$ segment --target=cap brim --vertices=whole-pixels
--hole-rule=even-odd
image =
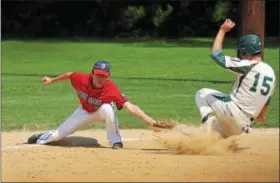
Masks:
[[[110,75],[110,73],[102,70],[95,69],[94,68],[93,73],[99,75],[104,75],[105,77],[109,77]]]

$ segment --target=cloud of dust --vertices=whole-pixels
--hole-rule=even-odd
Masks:
[[[204,131],[203,128],[199,128],[194,126],[189,126],[183,125],[175,128],[171,131],[159,132],[154,134],[158,142],[167,148],[167,149],[175,151],[176,154],[199,155],[223,155],[235,152],[239,149],[238,144],[235,139],[230,138],[224,139],[217,133],[209,134]]]

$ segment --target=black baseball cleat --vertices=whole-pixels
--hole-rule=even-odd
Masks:
[[[112,149],[119,149],[123,148],[123,146],[122,142],[117,142],[119,143],[114,143],[112,147]]]
[[[40,136],[44,134],[45,133],[41,133],[39,134],[35,134],[28,138],[28,139],[27,143],[30,144],[36,144],[37,141]]]

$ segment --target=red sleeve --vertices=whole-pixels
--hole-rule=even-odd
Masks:
[[[79,82],[80,84],[83,77],[83,74],[82,73],[74,72],[73,72],[70,77],[71,85],[72,83],[73,88],[75,88],[79,87],[78,84],[79,86]]]
[[[123,108],[123,104],[128,101],[130,100],[121,92],[119,90],[116,94],[115,101],[113,102],[115,102],[118,109],[119,110],[121,110]]]
[[[114,91],[114,102],[115,102],[118,109],[119,110],[121,110],[123,108],[123,104],[128,101],[130,100],[120,91],[120,90],[113,82],[112,84],[112,88]]]
[[[78,78],[78,76],[79,74],[75,72],[73,72],[70,76],[70,80],[72,84],[76,82]]]

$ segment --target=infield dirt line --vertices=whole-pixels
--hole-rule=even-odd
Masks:
[[[20,145],[6,146],[2,146],[1,151],[5,151],[17,149],[22,149],[36,147],[47,147],[42,145],[36,144],[18,144]],[[269,134],[269,135],[273,134],[277,134],[279,133],[279,129],[274,130],[272,131],[268,131],[265,129],[257,129],[252,131],[251,134]],[[132,141],[140,141],[155,140],[155,138],[151,137],[145,137],[147,138],[141,137],[138,137],[134,138],[123,138],[121,139],[125,142]],[[105,143],[109,141],[103,139],[98,141],[102,142],[100,143]]]
[[[3,147],[2,146],[1,151],[5,151],[9,150],[18,149],[28,148],[37,147],[45,147],[47,146],[36,144],[22,144],[20,145],[11,146]],[[124,138],[121,140],[125,142],[132,141],[142,141],[153,140],[156,138]],[[100,140],[100,142],[109,142],[106,140]]]

